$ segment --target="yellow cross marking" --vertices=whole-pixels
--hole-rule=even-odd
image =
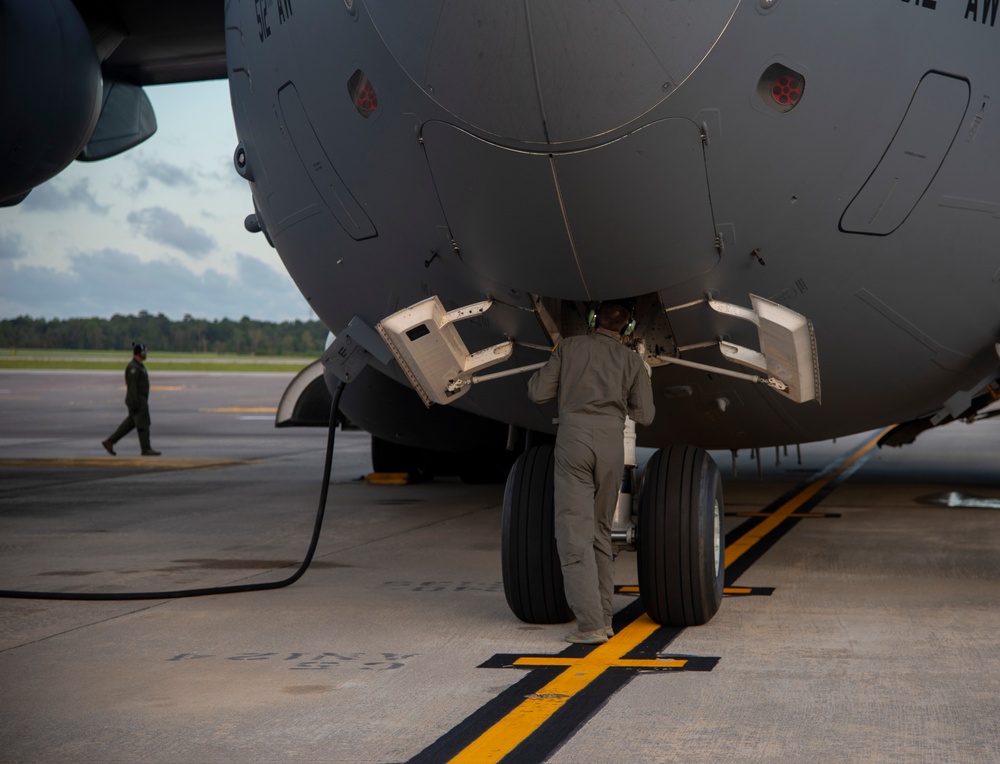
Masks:
[[[813,518],[827,518],[828,516],[822,513],[795,513],[788,515],[788,519]],[[734,513],[736,517],[745,518],[764,518],[772,516],[768,513],[738,512],[740,513]]]
[[[669,659],[640,660],[635,659],[620,659],[601,664],[604,668],[613,667],[640,668],[654,669],[682,668],[687,664],[687,660]],[[544,666],[589,667],[592,663],[591,658],[535,657],[521,657],[516,660],[513,665],[518,666]]]
[[[680,668],[686,664],[686,660],[630,660],[622,658],[662,627],[644,614],[625,627],[606,643],[598,646],[583,658],[566,658],[562,656],[518,658],[513,665],[528,666],[564,666],[568,668],[519,705],[450,761],[478,763],[498,761],[514,749],[569,700],[611,667],[650,668]]]
[[[752,588],[746,587],[724,587],[723,594],[734,595],[744,595],[749,594],[753,591]],[[618,593],[623,594],[639,594],[639,587],[635,585],[624,585],[617,588]]]
[[[530,696],[452,759],[451,763],[483,764],[500,761],[533,733],[574,696],[612,667],[653,668],[678,668],[687,663],[683,660],[670,661],[630,660],[622,658],[662,627],[644,614],[625,627],[606,643],[598,646],[583,658],[571,658],[560,656],[518,658],[513,664],[520,666],[564,666],[565,670],[543,687]],[[804,504],[876,445],[878,440],[877,435],[831,473],[809,486],[726,549],[725,562],[726,568],[793,514]],[[639,587],[620,587],[619,592],[636,593]],[[751,590],[727,588],[724,593],[745,593]]]

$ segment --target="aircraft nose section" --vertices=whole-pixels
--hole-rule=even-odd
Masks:
[[[527,292],[574,300],[592,300],[647,293],[683,282],[713,269],[719,259],[699,126],[686,119],[665,119],[639,129],[618,140],[588,150],[564,152],[513,150],[484,140],[448,123],[433,121],[425,124],[422,134],[431,172],[453,239],[466,266],[496,281]]]
[[[561,143],[588,139],[628,123],[660,102],[699,65],[723,31],[740,0],[692,3],[657,0],[551,0],[409,0],[405,5],[392,0],[368,0],[366,6],[383,40],[407,74],[435,101],[460,121],[495,136],[530,143]]]

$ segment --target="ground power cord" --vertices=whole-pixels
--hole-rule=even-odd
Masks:
[[[299,580],[311,564],[319,539],[326,508],[331,476],[336,427],[340,399],[347,382],[340,381],[336,388],[331,405],[322,485],[310,545],[304,558],[297,570],[286,579],[271,582],[154,592],[129,593],[39,592],[0,590],[0,598],[100,601],[121,601],[180,598],[270,590],[286,587]]]

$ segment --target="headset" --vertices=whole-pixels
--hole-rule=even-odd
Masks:
[[[629,314],[629,319],[620,334],[625,337],[631,336],[636,327],[636,320],[634,316],[634,307],[629,301],[609,301],[609,304],[616,304],[621,306],[627,310]],[[597,321],[597,317],[602,307],[606,303],[602,302],[595,308],[590,310],[588,317],[588,324],[591,330],[596,329]]]

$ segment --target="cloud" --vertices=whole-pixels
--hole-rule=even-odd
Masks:
[[[196,183],[190,173],[179,166],[168,162],[144,159],[137,159],[135,163],[137,169],[142,175],[144,180],[139,182],[144,186],[146,177],[153,179],[171,188],[194,187]]]
[[[89,189],[89,180],[85,178],[64,190],[65,182],[57,178],[35,188],[21,204],[20,209],[26,212],[65,211],[82,207],[95,214],[106,215],[110,207],[98,204],[94,195]]]
[[[134,229],[149,240],[171,246],[195,258],[204,257],[216,247],[216,241],[202,229],[186,225],[180,216],[162,207],[150,207],[137,211],[128,213],[127,220]]]
[[[236,253],[237,267],[237,279],[250,289],[256,291],[266,291],[273,282],[275,270],[261,260],[242,253]]]
[[[22,259],[27,257],[27,250],[23,247],[22,238],[19,234],[11,233],[9,234],[0,234],[0,261]]]
[[[287,274],[254,257],[236,253],[237,273],[234,277],[209,268],[199,275],[178,260],[143,261],[133,254],[110,248],[71,255],[69,269],[65,270],[0,260],[0,317],[27,315],[39,318],[109,317],[114,314],[135,314],[143,310],[179,321],[186,314],[210,320],[226,318],[238,320],[244,316],[264,321],[313,320],[312,311]]]

